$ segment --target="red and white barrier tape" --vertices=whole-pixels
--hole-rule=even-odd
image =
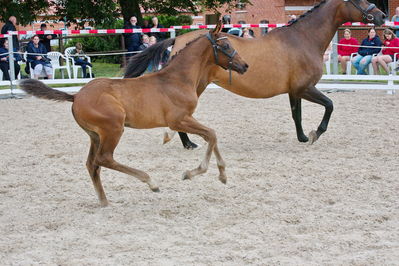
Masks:
[[[4,34],[0,34],[0,38],[8,38],[9,36],[10,35]]]
[[[186,25],[182,26],[172,26],[169,28],[160,28],[138,29],[110,29],[88,30],[57,30],[35,31],[9,31],[8,34],[15,35],[23,35],[30,34],[28,35],[39,34],[64,34],[68,35],[73,34],[103,34],[126,33],[138,33],[161,32],[173,32],[178,29],[208,29],[215,28],[216,25]],[[289,24],[226,24],[222,26],[225,28],[274,28],[283,27]],[[353,23],[349,22],[342,25],[343,26],[372,26],[375,24],[367,24],[359,22]],[[399,26],[399,22],[387,22],[382,26]],[[6,35],[0,35],[0,39],[1,38],[9,37]]]

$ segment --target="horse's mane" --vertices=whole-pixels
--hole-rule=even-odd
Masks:
[[[311,9],[309,10],[305,13],[301,15],[296,19],[289,24],[290,25],[288,25],[284,27],[288,27],[294,24],[305,17],[306,17],[322,5],[326,3],[327,1],[328,0],[323,0],[317,4]]]
[[[181,53],[188,47],[193,43],[195,42],[202,37],[204,36],[202,35],[201,35],[196,38],[192,40],[185,44],[185,45],[186,46],[181,49],[169,59],[167,63],[163,65],[162,69],[166,68],[172,61],[173,60],[177,57],[180,56]]]

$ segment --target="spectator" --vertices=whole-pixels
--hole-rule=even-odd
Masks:
[[[51,51],[51,40],[56,38],[58,36],[55,34],[41,34],[39,35],[40,41],[45,47],[48,53],[49,52]],[[41,31],[45,31],[47,30],[47,26],[44,22],[43,24],[41,24],[40,29]]]
[[[5,40],[3,44],[0,48],[0,68],[3,73],[3,80],[10,80],[9,69],[10,69],[9,64],[9,54],[7,54],[9,51],[9,47],[8,40]],[[15,77],[17,77],[20,71],[20,67],[18,63],[17,62],[21,60],[21,58],[19,54],[14,54],[14,63]],[[15,48],[14,51],[18,51]]]
[[[75,50],[70,54],[74,55],[75,65],[80,65],[82,68],[83,77],[86,78],[93,78],[86,72],[87,66],[93,67],[91,63],[87,61],[87,59],[84,54],[82,44],[78,42],[78,43],[75,44]]]
[[[227,33],[241,37],[242,37],[243,33],[243,29],[245,28],[233,28],[229,29]],[[244,21],[238,21],[238,24],[246,24],[246,22]],[[253,34],[253,32],[251,29],[250,32],[251,30]]]
[[[338,61],[340,62],[343,75],[347,73],[346,72],[347,63],[350,59],[350,57],[352,53],[356,53],[358,51],[358,47],[357,48],[356,45],[358,46],[359,45],[358,41],[356,39],[351,37],[351,32],[349,29],[345,29],[344,32],[344,38],[339,41],[338,48]]]
[[[374,72],[377,76],[380,72],[379,71],[379,65],[381,65],[386,72],[390,74],[388,64],[394,61],[394,57],[395,53],[399,53],[399,48],[392,48],[395,47],[399,47],[399,40],[393,32],[393,31],[389,29],[385,29],[383,33],[384,41],[382,50],[382,54],[377,56],[372,59],[372,63]]]
[[[155,36],[151,36],[150,38],[149,36],[149,44],[148,42],[149,45],[147,46],[151,46],[155,44],[156,42],[157,44],[157,38]]]
[[[144,29],[148,29],[152,27],[152,24],[151,26],[149,20],[145,20],[147,19],[143,20],[143,24],[142,28]]]
[[[395,15],[393,16],[392,17],[391,21],[394,22],[399,22],[399,8],[398,6],[395,10]],[[395,34],[398,35],[399,33],[399,26],[397,25],[396,24],[393,28],[395,29]]]
[[[267,35],[268,31],[269,28],[261,28],[261,36],[263,36]],[[261,19],[260,24],[269,24],[269,20],[262,20]]]
[[[154,32],[149,35],[151,36],[155,36],[157,40],[157,41],[161,41],[167,38],[166,33],[167,32]],[[152,20],[153,25],[152,28],[164,28],[164,26],[160,24],[157,17],[153,17]]]
[[[1,30],[1,34],[7,34],[8,31],[16,31],[16,28],[17,20],[15,16],[10,16],[8,21],[6,23],[2,28]],[[13,41],[13,48],[15,48],[18,52],[19,48],[19,44],[17,35],[13,35],[12,37]]]
[[[370,28],[368,31],[368,37],[367,37],[362,41],[361,46],[373,46],[377,48],[365,47],[360,47],[358,51],[358,55],[357,56],[353,58],[352,62],[357,71],[358,74],[363,75],[367,74],[365,71],[370,63],[374,54],[378,54],[381,50],[382,43],[380,39],[376,34],[376,32],[374,28]]]
[[[249,38],[251,39],[255,37],[251,34],[251,32],[248,28],[244,28],[243,31],[242,35],[241,37],[245,38]]]
[[[225,24],[231,24],[231,16],[229,15],[224,15],[222,18],[222,23]],[[225,28],[223,27],[221,31],[227,33],[229,30],[229,28]]]
[[[141,51],[147,48],[148,46],[149,48],[149,36],[147,34],[143,34],[142,37],[142,44],[140,46],[140,51]]]
[[[133,52],[141,50],[139,49],[141,44],[141,33],[125,33],[124,35],[125,41],[125,45],[128,51],[129,52]],[[141,27],[137,25],[137,18],[134,16],[132,16],[129,21],[124,27],[124,29],[141,29]],[[128,57],[133,55],[133,53],[130,53],[127,55]]]
[[[297,20],[297,16],[295,15],[289,15],[290,20],[288,22],[289,25],[296,21]]]
[[[31,42],[28,43],[27,50],[28,54],[27,59],[31,66],[34,72],[34,78],[38,79],[41,73],[44,71],[48,79],[52,79],[53,78],[52,73],[53,72],[51,64],[49,59],[46,57],[47,51],[44,45],[41,43],[38,35],[34,35],[32,38]]]

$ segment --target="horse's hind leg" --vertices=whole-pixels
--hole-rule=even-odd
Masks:
[[[159,189],[158,186],[153,182],[148,174],[144,172],[127,166],[119,163],[114,160],[113,155],[115,149],[118,143],[123,132],[123,125],[120,126],[109,124],[109,127],[101,129],[99,134],[100,136],[100,143],[98,151],[95,158],[95,163],[99,165],[137,177],[141,181],[148,184],[151,190],[158,193]]]
[[[179,136],[185,149],[192,150],[198,147],[198,145],[192,142],[191,141],[186,133],[182,132],[178,132],[179,134]]]
[[[304,134],[302,126],[302,115],[301,110],[302,112],[301,102],[301,98],[295,96],[291,94],[289,94],[290,105],[291,107],[292,117],[294,121],[296,129],[297,137],[298,141],[302,142],[306,142],[308,141],[308,137]]]
[[[91,140],[91,144],[88,157],[87,159],[86,166],[90,175],[101,205],[102,206],[104,207],[108,205],[108,201],[105,194],[101,181],[100,176],[101,167],[99,165],[95,164],[95,157],[99,147],[99,139],[97,134],[93,132],[88,132],[89,135]]]
[[[329,98],[319,91],[313,86],[307,90],[306,90],[299,96],[302,98],[307,100],[324,106],[325,108],[325,112],[322,120],[317,130],[318,131],[311,131],[309,135],[309,138],[310,144],[314,143],[320,136],[322,134],[326,131],[328,126],[329,120],[333,111],[333,103]]]
[[[217,147],[217,140],[215,132],[211,129],[204,126],[197,121],[192,117],[186,117],[181,121],[175,125],[174,125],[172,129],[186,132],[188,133],[200,135],[208,144],[204,159],[198,167],[192,170],[185,171],[183,178],[186,179],[190,179],[195,176],[207,172],[209,164],[212,153],[214,150],[216,157],[218,166],[220,174],[219,179],[221,182],[226,183],[227,178],[225,174],[225,164],[223,160]]]

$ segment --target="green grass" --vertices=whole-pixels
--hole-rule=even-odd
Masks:
[[[124,69],[120,68],[120,64],[100,63],[93,63],[93,67],[92,70],[96,78],[101,77],[122,77],[123,75],[123,70]],[[65,87],[76,86],[85,85],[83,84],[61,84],[59,85],[52,85],[52,87]],[[29,76],[25,71],[25,64],[21,64],[21,74],[24,76]],[[61,73],[60,71],[56,71],[55,79],[60,79],[61,77]],[[9,86],[0,86],[0,89],[9,89]],[[64,77],[68,77],[65,71],[64,72]],[[81,75],[81,71],[79,71],[78,73],[79,77]],[[72,76],[72,72],[71,70],[71,74]]]

